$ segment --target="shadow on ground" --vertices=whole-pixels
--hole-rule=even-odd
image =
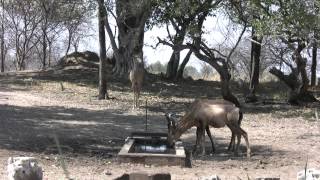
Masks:
[[[131,132],[135,131],[144,130],[145,126],[145,120],[143,116],[130,115],[126,114],[122,114],[120,110],[111,111],[107,110],[101,111],[92,111],[84,109],[76,109],[74,108],[68,109],[61,107],[22,107],[6,105],[0,105],[0,147],[6,149],[45,153],[57,153],[56,143],[54,141],[53,135],[57,136],[64,152],[77,153],[89,153],[97,151],[108,153],[114,153],[119,151],[125,139]],[[166,126],[165,121],[156,120],[160,118],[155,116],[149,116],[150,120],[149,130],[154,131],[166,132]]]

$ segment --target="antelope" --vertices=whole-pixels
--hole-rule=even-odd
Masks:
[[[131,85],[133,92],[133,109],[134,109],[139,106],[139,98],[142,85],[144,76],[144,68],[142,60],[141,62],[134,62],[134,65],[131,71],[130,70],[129,78],[131,82],[132,86]]]
[[[240,109],[239,108],[229,104],[219,104],[214,100],[197,100],[192,103],[190,110],[185,113],[185,115],[176,121],[172,114],[168,113],[165,115],[168,121],[168,143],[172,146],[179,137],[187,130],[193,126],[197,126],[197,137],[196,146],[200,143],[201,152],[204,156],[205,152],[204,144],[205,146],[205,130],[210,129],[207,127],[211,126],[215,128],[221,128],[225,126],[229,127],[232,133],[236,136],[238,141],[236,147],[235,145],[234,154],[236,155],[238,154],[239,144],[240,146],[241,135],[243,136],[246,142],[247,150],[247,156],[249,159],[251,151],[249,144],[248,137],[247,133],[240,127],[239,122],[241,115]]]
[[[231,105],[235,107],[237,106],[231,102],[226,100],[220,99],[216,100],[207,100],[205,101],[210,101],[210,103],[218,104]],[[205,129],[211,142],[212,147],[212,151],[213,153],[215,152],[215,148],[211,133],[208,125]],[[228,147],[228,151],[230,150],[234,150],[235,146],[235,137],[234,133],[232,133],[231,140]],[[201,128],[199,127],[197,127],[196,136],[197,136],[196,140],[196,144],[194,148],[193,152],[195,152],[197,147],[199,137],[198,137],[201,130]],[[238,122],[239,126],[241,125],[241,121],[243,117],[243,115],[241,111],[240,112],[240,117]],[[203,99],[202,101],[204,101]],[[196,104],[195,102],[194,104]]]
[[[210,103],[226,105],[231,105],[235,107],[236,107],[235,104],[232,103],[226,100],[220,99],[216,100],[207,100],[205,101],[210,101]],[[212,149],[212,153],[215,153],[215,148],[213,140],[213,139],[208,125],[205,129],[209,138],[211,142]],[[228,151],[233,150],[234,152],[235,144],[235,137],[234,133],[232,133],[231,140],[228,147]],[[196,151],[198,143],[199,136],[201,129],[200,127],[197,127],[196,136],[196,144],[192,152],[194,153]],[[243,117],[243,115],[241,111],[240,112],[240,117],[238,122],[239,126],[241,125],[241,121]],[[172,117],[176,119],[175,114],[172,114]],[[195,104],[197,103],[192,103]]]

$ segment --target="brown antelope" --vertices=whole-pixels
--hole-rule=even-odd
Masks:
[[[129,78],[131,82],[133,91],[133,107],[134,109],[139,106],[139,98],[142,85],[144,76],[144,66],[142,61],[140,62],[134,62],[134,65],[131,71],[130,70]]]
[[[250,157],[250,148],[247,133],[240,127],[239,122],[241,115],[240,109],[234,105],[222,104],[218,104],[213,100],[197,100],[192,103],[190,110],[182,117],[176,122],[171,113],[165,115],[168,121],[168,139],[169,145],[173,145],[174,143],[185,131],[193,126],[197,126],[197,136],[196,147],[200,143],[201,150],[202,154],[205,154],[205,150],[204,147],[205,143],[204,139],[205,135],[205,130],[210,126],[217,128],[221,128],[227,125],[235,136],[237,136],[238,141],[233,152],[237,155],[240,143],[241,135],[243,136],[246,142],[247,150],[247,157]]]
[[[229,101],[221,99],[216,99],[218,100],[201,100],[204,101],[210,101],[210,103],[219,104],[230,105],[236,107],[235,104],[234,104]],[[206,130],[208,136],[211,142],[212,148],[212,150],[213,154],[215,152],[215,148],[213,140],[209,126],[207,126],[205,130]],[[231,138],[228,148],[228,150],[234,150],[235,146],[235,136],[233,132]],[[199,136],[201,131],[201,127],[197,127],[196,136],[196,145],[194,146],[193,153],[196,151],[198,143]],[[240,117],[238,122],[239,126],[241,125],[242,115],[243,117],[241,110],[240,112]],[[176,120],[175,114],[172,114],[172,118],[175,118]],[[197,103],[193,103],[193,105],[195,104]]]

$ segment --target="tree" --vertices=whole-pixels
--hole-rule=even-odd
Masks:
[[[186,66],[189,60],[192,53],[192,52],[190,49],[184,59],[179,68],[175,79],[177,80],[182,78],[183,77],[183,73]]]
[[[258,100],[256,96],[256,90],[259,83],[259,79],[260,61],[261,50],[262,38],[263,40],[262,36],[257,35],[254,29],[254,27],[252,27],[252,34],[251,53],[251,66],[250,71],[251,69],[250,76],[249,90],[249,94],[246,98],[246,102],[255,102]]]
[[[16,52],[15,56],[15,61],[16,69],[20,70],[24,70],[26,67],[26,61],[31,54],[33,49],[39,41],[35,34],[39,24],[42,19],[37,14],[38,10],[39,10],[36,2],[29,0],[24,1],[18,1],[14,3],[10,1],[5,4],[6,11],[8,15],[8,19],[10,20],[9,26],[9,30],[12,35],[10,39],[11,43],[15,46],[14,48]]]
[[[104,9],[104,22],[111,44],[114,54],[115,62],[114,73],[122,76],[127,75],[130,69],[132,69],[134,61],[138,61],[143,59],[143,53],[142,48],[143,48],[145,24],[150,15],[152,5],[150,0],[137,0],[135,1],[119,0],[114,1],[110,1],[107,6],[109,10]],[[116,20],[118,33],[118,42],[117,44],[109,22],[109,17],[110,13]],[[114,5],[116,8],[116,14],[114,14],[113,9]]]
[[[319,29],[319,19],[318,15],[314,14],[313,11],[314,6],[310,6],[308,1],[297,1],[288,1],[284,2],[280,1],[270,1],[274,8],[265,9],[265,15],[267,18],[257,26],[262,33],[271,35],[275,35],[281,40],[282,44],[287,46],[291,51],[291,56],[293,64],[286,63],[291,70],[290,74],[288,75],[282,70],[275,66],[270,69],[270,72],[284,82],[290,89],[290,94],[287,101],[292,104],[299,104],[307,102],[315,102],[318,100],[308,91],[309,81],[306,70],[306,58],[303,57],[302,52],[307,46],[308,42],[310,42],[310,36],[314,31],[315,29]]]
[[[108,97],[107,88],[107,80],[106,73],[107,67],[106,50],[105,34],[104,25],[104,13],[103,9],[104,5],[104,0],[98,0],[98,9],[99,37],[100,52],[99,71],[99,93],[98,98],[101,99],[105,99],[110,97]]]
[[[311,86],[315,86],[316,84],[316,77],[317,61],[317,42],[314,42],[312,49],[312,59],[311,74]]]
[[[240,104],[238,100],[232,93],[230,89],[229,84],[231,76],[229,71],[229,67],[228,63],[235,49],[238,45],[247,27],[245,25],[241,32],[239,37],[235,45],[227,55],[224,55],[216,49],[209,46],[206,41],[202,38],[203,30],[203,24],[205,20],[209,13],[211,13],[220,2],[221,1],[217,1],[214,4],[213,1],[205,1],[207,9],[201,13],[197,15],[195,26],[194,30],[188,34],[192,38],[192,43],[187,43],[180,45],[175,45],[159,38],[158,37],[159,42],[170,46],[176,50],[180,50],[187,49],[191,50],[198,59],[205,62],[209,64],[217,71],[220,76],[221,90],[222,96],[224,99],[234,103],[238,107],[240,107]],[[217,56],[218,53],[221,57]]]
[[[222,0],[218,0],[212,4],[212,0],[207,1],[203,1],[203,3],[198,3],[200,2],[195,0],[185,1],[174,1],[166,0],[160,2],[155,10],[151,19],[152,25],[160,25],[165,24],[167,29],[168,36],[167,41],[175,45],[182,45],[189,31],[193,31],[194,26],[196,26],[195,22],[198,15],[205,11],[209,8],[217,6]],[[183,62],[178,71],[180,60],[180,50],[174,48],[173,51],[168,62],[166,76],[169,79],[177,79],[182,77],[183,70],[191,55],[186,56],[184,63]],[[174,33],[171,34],[169,26],[174,28]]]
[[[260,1],[249,0],[244,1],[230,1],[231,8],[226,8],[230,18],[235,22],[241,24],[245,24],[251,28],[251,44],[250,67],[250,75],[249,92],[246,98],[246,102],[253,102],[257,101],[256,92],[257,87],[259,83],[260,58],[262,42],[263,36],[256,31],[256,24],[263,20],[263,16],[261,16],[262,7],[265,9],[269,8],[269,3],[262,3],[266,6],[264,7],[260,3]]]
[[[40,24],[39,43],[40,43],[42,47],[41,49],[41,53],[39,53],[39,56],[42,60],[42,68],[44,71],[47,67],[50,67],[51,63],[50,55],[51,55],[50,49],[52,44],[52,41],[55,37],[61,30],[62,29],[58,27],[62,24],[61,15],[57,12],[59,12],[59,0],[38,0],[39,7],[40,9],[40,13],[42,17],[42,20]]]
[[[81,0],[69,2],[62,0],[27,0],[23,1],[3,0],[1,3],[1,16],[3,28],[0,25],[0,30],[3,29],[6,31],[0,31],[0,39],[3,43],[0,42],[0,47],[3,51],[2,56],[3,68],[5,64],[4,60],[6,51],[12,52],[15,57],[14,62],[16,70],[20,70],[37,67],[44,69],[52,64],[52,57],[57,56],[54,53],[60,54],[62,52],[55,52],[63,39],[63,34],[69,29],[72,35],[66,38],[71,40],[69,44],[77,44],[83,37],[84,31],[87,31],[85,24],[89,26],[88,21],[91,16],[93,3],[91,1]],[[77,27],[70,30],[70,27]]]
[[[65,54],[66,56],[69,52],[72,44],[76,44],[75,52],[77,49],[77,45],[79,41],[80,40],[78,39],[83,37],[83,32],[87,33],[88,30],[89,29],[85,27],[90,25],[89,18],[91,17],[92,9],[91,4],[84,0],[79,0],[81,1],[67,3],[66,2],[64,6],[62,6],[60,11],[65,11],[69,13],[63,13],[62,19],[63,23],[63,25],[66,29],[67,33],[68,34],[66,43],[67,47],[66,48]]]
[[[5,33],[4,22],[5,24],[4,8],[4,0],[1,0],[1,24],[0,41],[2,42],[0,42],[1,64],[1,72],[4,72],[5,68],[4,69],[5,65],[5,44],[4,39]]]

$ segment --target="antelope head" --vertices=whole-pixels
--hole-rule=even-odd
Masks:
[[[169,146],[173,146],[174,145],[176,140],[175,136],[176,132],[176,120],[177,118],[175,114],[173,113],[166,113],[165,116],[167,120],[168,126],[168,140]]]

